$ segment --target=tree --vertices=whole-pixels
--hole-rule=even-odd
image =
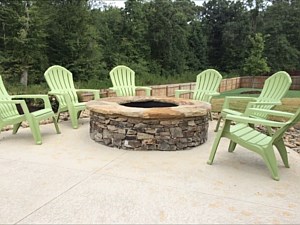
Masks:
[[[179,74],[187,69],[187,62],[186,62],[188,51],[188,24],[196,14],[195,5],[193,2],[186,0],[172,2],[171,0],[155,0],[150,2],[147,16],[149,24],[148,35],[149,44],[151,49],[151,60],[153,64],[158,65],[155,67],[160,67],[160,74],[164,75],[173,74]]]
[[[243,68],[245,74],[248,75],[252,75],[253,77],[257,75],[261,75],[266,73],[270,71],[270,69],[267,64],[266,59],[263,55],[264,47],[264,39],[261,33],[256,33],[253,37],[249,36],[250,45],[249,48],[249,55],[246,59]]]
[[[6,74],[13,81],[21,80],[21,83],[26,86],[29,78],[33,81],[39,79],[33,76],[29,77],[29,69],[32,72],[40,66],[37,65],[43,65],[48,60],[44,52],[46,45],[46,34],[44,28],[44,17],[39,12],[34,2],[28,0],[16,1],[9,1],[1,0],[1,21],[2,25],[1,36],[1,44],[3,48],[3,57],[0,59]]]
[[[189,53],[187,57],[187,64],[190,70],[195,71],[197,71],[202,70],[206,68],[208,63],[207,54],[207,39],[205,33],[203,32],[203,28],[201,22],[196,20],[190,22],[189,29],[188,41],[189,49]]]
[[[125,3],[125,7],[122,11],[123,23],[123,36],[121,40],[120,47],[120,52],[123,56],[123,61],[122,59],[121,64],[125,63],[131,67],[136,73],[141,74],[149,74],[149,67],[147,62],[150,60],[150,47],[148,43],[147,37],[148,27],[148,23],[146,15],[147,9],[149,4],[145,4],[145,0],[127,0]]]
[[[108,7],[103,10],[95,9],[91,11],[92,23],[96,30],[99,35],[97,41],[102,50],[103,61],[105,62],[105,66],[108,71],[120,62],[120,58],[122,58],[120,55],[120,45],[122,38],[123,20],[120,9],[111,7]]]
[[[48,38],[47,39],[48,45],[47,52],[49,59],[49,64],[53,65],[57,64],[65,67],[72,71],[75,80],[87,80],[99,78],[104,75],[99,73],[104,66],[102,60],[102,55],[98,42],[99,34],[92,24],[90,13],[89,5],[87,0],[49,0],[47,1],[41,1],[41,4],[45,4],[44,9],[48,11],[49,19],[49,23],[47,27]]]
[[[203,25],[204,31],[207,36],[208,56],[208,64],[218,69],[229,72],[230,71],[239,69],[240,65],[236,62],[241,62],[244,58],[245,54],[246,38],[250,33],[250,27],[247,15],[246,6],[239,1],[217,0],[211,0],[204,4],[202,13],[200,17]]]
[[[248,13],[245,5],[238,1],[229,5],[228,13],[232,15],[232,18],[225,23],[223,27],[222,41],[222,45],[224,46],[222,54],[222,58],[220,62],[220,67],[223,71],[234,72],[240,72],[242,69],[242,63],[236,63],[239,62],[243,62],[246,56],[247,44],[247,38],[251,33],[251,25],[248,19]]]
[[[252,34],[254,34],[258,32],[262,25],[263,20],[261,15],[264,10],[265,10],[268,4],[268,0],[245,0],[245,6],[248,8],[249,12],[249,20],[251,24]]]
[[[266,36],[266,48],[265,52],[267,57],[268,63],[271,67],[273,71],[284,70],[289,71],[299,69],[300,67],[299,63],[300,59],[300,20],[299,16],[300,12],[300,3],[297,8],[296,3],[289,3],[289,1],[277,1],[267,8],[264,17],[264,32]]]

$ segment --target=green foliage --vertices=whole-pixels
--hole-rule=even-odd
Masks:
[[[42,69],[38,66],[43,64],[47,61],[47,57],[43,54],[45,49],[46,43],[45,41],[46,35],[44,28],[44,16],[41,15],[37,5],[30,1],[6,1],[0,0],[1,8],[0,8],[2,16],[0,21],[2,25],[0,44],[3,50],[3,57],[0,58],[2,66],[4,70],[4,74],[13,82],[19,81],[22,74],[26,73],[30,70],[35,71]],[[35,77],[30,76],[29,79],[35,81]]]
[[[26,86],[20,84],[16,84],[12,85],[11,83],[7,82],[5,82],[5,84],[6,88],[10,95],[23,94],[47,94],[49,90],[49,88],[46,83],[38,84],[33,84]]]
[[[56,64],[66,67],[73,73],[75,81],[80,85],[90,85],[95,88],[109,86],[109,72],[114,66],[123,64],[132,68],[140,77],[136,79],[144,85],[192,81],[197,72],[209,68],[214,68],[222,72],[223,77],[246,74],[259,75],[268,71],[268,64],[271,71],[284,70],[289,71],[300,70],[300,1],[262,0],[209,0],[204,2],[202,6],[198,6],[191,0],[126,0],[124,8],[116,8],[107,5],[105,1],[87,0],[20,0],[16,1],[8,0],[0,0],[0,74],[8,81],[15,84],[28,79],[29,86],[45,82],[43,75],[44,71],[50,66]],[[264,40],[260,41],[254,34],[261,33],[265,40],[265,44],[263,49]],[[252,36],[252,41],[246,37]]]
[[[267,59],[263,57],[264,45],[264,41],[263,37],[261,33],[258,33],[254,35],[254,37],[249,36],[250,45],[249,49],[249,54],[248,58],[246,58],[243,68],[244,74],[249,75],[254,75],[252,76],[260,75],[266,73],[270,71],[270,69],[267,64],[266,60]]]
[[[300,19],[299,15],[300,11],[300,5],[299,1],[295,1],[291,4],[286,1],[278,1],[269,7],[264,17],[264,28],[266,35],[266,54],[269,64],[273,70],[284,70],[288,71],[300,69],[300,63],[299,65],[300,57],[299,39],[300,35]]]
[[[241,94],[244,96],[254,97],[258,97],[259,95],[259,93],[253,93],[255,94],[248,93],[255,91],[259,92],[263,89],[251,88],[238,88],[240,89],[236,89],[228,91],[223,92],[218,96],[214,97],[217,98],[223,98],[227,96],[241,96]],[[300,91],[298,90],[289,90],[286,94],[284,98],[299,98],[300,94]],[[246,94],[243,94],[244,93]]]
[[[47,49],[49,56],[50,54],[49,63],[51,65],[58,64],[66,67],[72,72],[75,80],[81,79],[86,81],[99,76],[99,72],[103,67],[102,55],[98,41],[99,34],[96,28],[91,25],[92,21],[88,9],[88,3],[86,0],[70,1],[52,0],[52,4],[47,1],[43,3],[47,10],[49,18],[47,27],[48,37],[48,41],[51,45]]]
[[[228,71],[240,69],[241,64],[237,63],[243,60],[245,55],[245,42],[246,38],[250,33],[250,23],[245,5],[238,1],[212,0],[204,3],[203,11],[201,16],[205,34],[207,35],[207,55],[209,64],[218,69],[224,71]]]
[[[207,58],[207,40],[206,35],[205,35],[203,30],[202,23],[201,22],[196,20],[197,21],[192,21],[190,22],[188,39],[189,51],[187,55],[187,65],[190,70],[202,70],[206,68],[208,59]]]
[[[143,68],[131,66],[133,67],[129,67],[133,69],[135,68],[136,78],[136,85],[141,86],[159,85],[166,84],[171,84],[182,83],[195,82],[196,78],[196,75],[200,72],[188,72],[181,74],[175,75],[165,75],[163,76],[159,74],[155,74],[147,72],[142,70]],[[75,82],[75,87],[78,88],[82,88],[103,89],[107,89],[107,88],[112,86],[111,80],[107,78],[102,80],[96,79],[92,79],[88,81],[81,81]]]
[[[75,87],[79,89],[81,88],[82,89],[86,88],[91,89],[107,89],[107,88],[112,86],[111,80],[107,78],[105,79],[100,79],[102,80],[96,79],[91,79],[87,81],[78,81],[74,83]]]

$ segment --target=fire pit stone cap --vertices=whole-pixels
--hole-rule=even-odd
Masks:
[[[93,112],[100,113],[106,115],[113,115],[146,119],[182,118],[187,117],[194,117],[207,115],[207,114],[211,109],[211,105],[205,102],[187,99],[181,98],[165,97],[131,96],[126,97],[113,97],[103,98],[96,100],[90,101],[86,104],[88,109]],[[179,106],[174,107],[150,108],[127,107],[120,104],[131,102],[143,102],[145,101],[156,101],[176,104]]]

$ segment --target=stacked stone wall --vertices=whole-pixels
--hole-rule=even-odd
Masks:
[[[118,116],[105,115],[97,112],[91,112],[90,127],[90,135],[93,140],[107,146],[125,149],[128,150],[159,150],[163,151],[180,150],[188,149],[204,143],[207,139],[208,123],[208,119],[207,115],[203,116],[186,118],[174,119],[169,120],[165,119],[151,119],[129,118]]]

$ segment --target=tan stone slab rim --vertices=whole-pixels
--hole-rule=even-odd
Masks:
[[[96,100],[91,101],[87,103],[87,107],[90,111],[107,115],[112,115],[129,117],[146,119],[150,119],[179,118],[194,117],[207,115],[207,114],[211,109],[211,105],[205,102],[187,99],[181,98],[166,97],[162,97],[134,96],[129,96],[127,97],[113,97],[103,98]],[[128,107],[119,104],[122,104],[132,102],[141,102],[143,101],[156,101],[176,104],[177,106],[173,107],[153,108],[148,108]]]

